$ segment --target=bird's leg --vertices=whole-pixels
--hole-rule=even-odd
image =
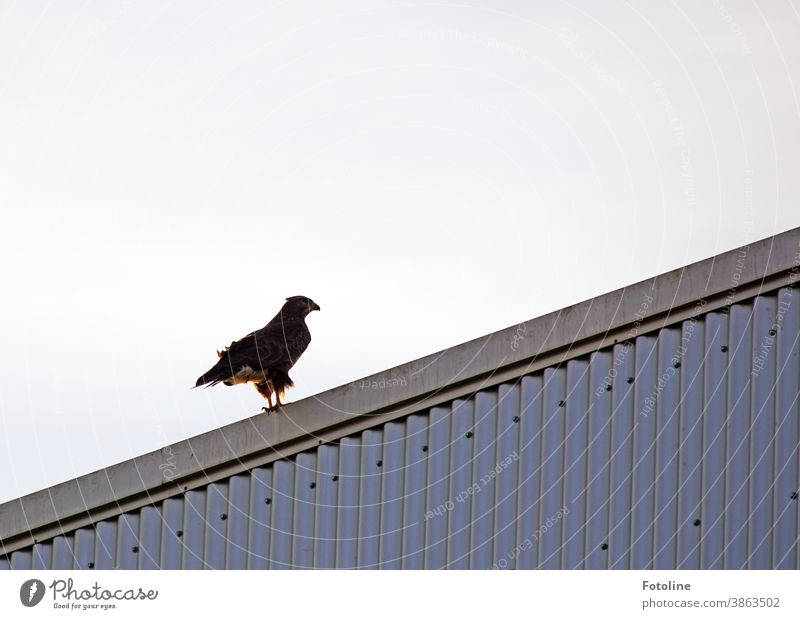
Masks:
[[[268,404],[268,406],[264,407],[262,407],[262,412],[269,414],[269,412],[274,409],[273,408],[271,394],[270,394],[266,396],[266,397]]]
[[[276,391],[275,394],[276,402],[275,409],[279,409],[283,406],[280,400],[280,392]]]

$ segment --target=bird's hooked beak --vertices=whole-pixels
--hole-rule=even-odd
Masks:
[[[317,303],[313,302],[312,302],[309,307],[309,310],[312,311],[316,310],[319,311],[321,310],[320,306]]]

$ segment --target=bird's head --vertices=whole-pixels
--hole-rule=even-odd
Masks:
[[[308,297],[302,296],[293,296],[287,298],[282,310],[283,313],[286,314],[304,317],[313,311],[320,311],[320,306]]]

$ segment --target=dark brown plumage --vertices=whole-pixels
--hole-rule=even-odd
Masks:
[[[282,308],[266,326],[232,343],[222,351],[216,351],[220,359],[212,368],[198,379],[195,386],[212,386],[220,382],[229,386],[242,383],[253,383],[256,389],[269,403],[263,410],[267,412],[281,406],[280,398],[293,383],[288,373],[312,340],[305,322],[306,315],[321,308],[309,298],[302,296],[288,297]],[[273,395],[275,399],[274,406],[272,401]]]

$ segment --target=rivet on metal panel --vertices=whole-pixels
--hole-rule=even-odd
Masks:
[[[518,423],[520,419],[520,417],[518,416],[514,416],[512,420],[514,424],[515,423]]]
[[[316,487],[316,483],[314,482],[310,482],[309,484],[309,488],[314,489]]]
[[[566,403],[565,400],[559,400],[558,403],[558,407],[564,407]]]
[[[774,329],[770,329],[768,333],[770,337],[774,337],[776,335],[776,331]]]
[[[609,383],[605,385],[605,390],[607,391],[611,391],[612,389],[612,385]]]
[[[469,431],[464,435],[468,438],[468,439],[473,437],[473,432]],[[425,448],[424,450],[426,450]]]
[[[265,498],[264,502],[268,505],[271,504],[272,501],[271,498]]]
[[[797,500],[798,498],[798,492],[794,491],[796,492],[792,492],[792,493],[790,496],[791,499],[793,500]]]
[[[176,536],[180,538],[181,537],[183,536],[183,531],[181,530],[177,530],[176,532]]]
[[[608,549],[608,544],[606,543],[602,543],[600,547],[602,551],[603,549],[604,551]]]
[[[338,475],[333,475],[331,479],[332,479],[333,483],[334,482],[338,481],[339,478]]]
[[[421,447],[423,452],[427,452],[428,451],[428,447],[429,446],[425,445]]]
[[[221,513],[220,519],[224,521],[225,520],[227,520],[227,514],[223,513],[222,515]]]
[[[139,549],[139,547],[137,546],[133,546],[132,548],[132,552],[134,553],[138,553]]]
[[[95,565],[95,563],[93,562],[89,562],[87,566],[89,570],[90,569],[94,569]]]
[[[626,382],[629,384],[632,384],[634,381],[634,377],[628,377]]]
[[[672,365],[673,365],[674,368],[679,368],[681,364],[680,365],[680,361],[676,361],[678,360],[674,361]]]
[[[381,467],[383,463],[383,461],[381,460],[377,460],[376,462],[376,466]]]
[[[701,522],[700,519],[695,519],[697,520],[694,520],[693,524],[695,527],[700,526]]]
[[[728,347],[727,345],[723,345],[720,347],[720,351],[724,353],[728,351]]]

